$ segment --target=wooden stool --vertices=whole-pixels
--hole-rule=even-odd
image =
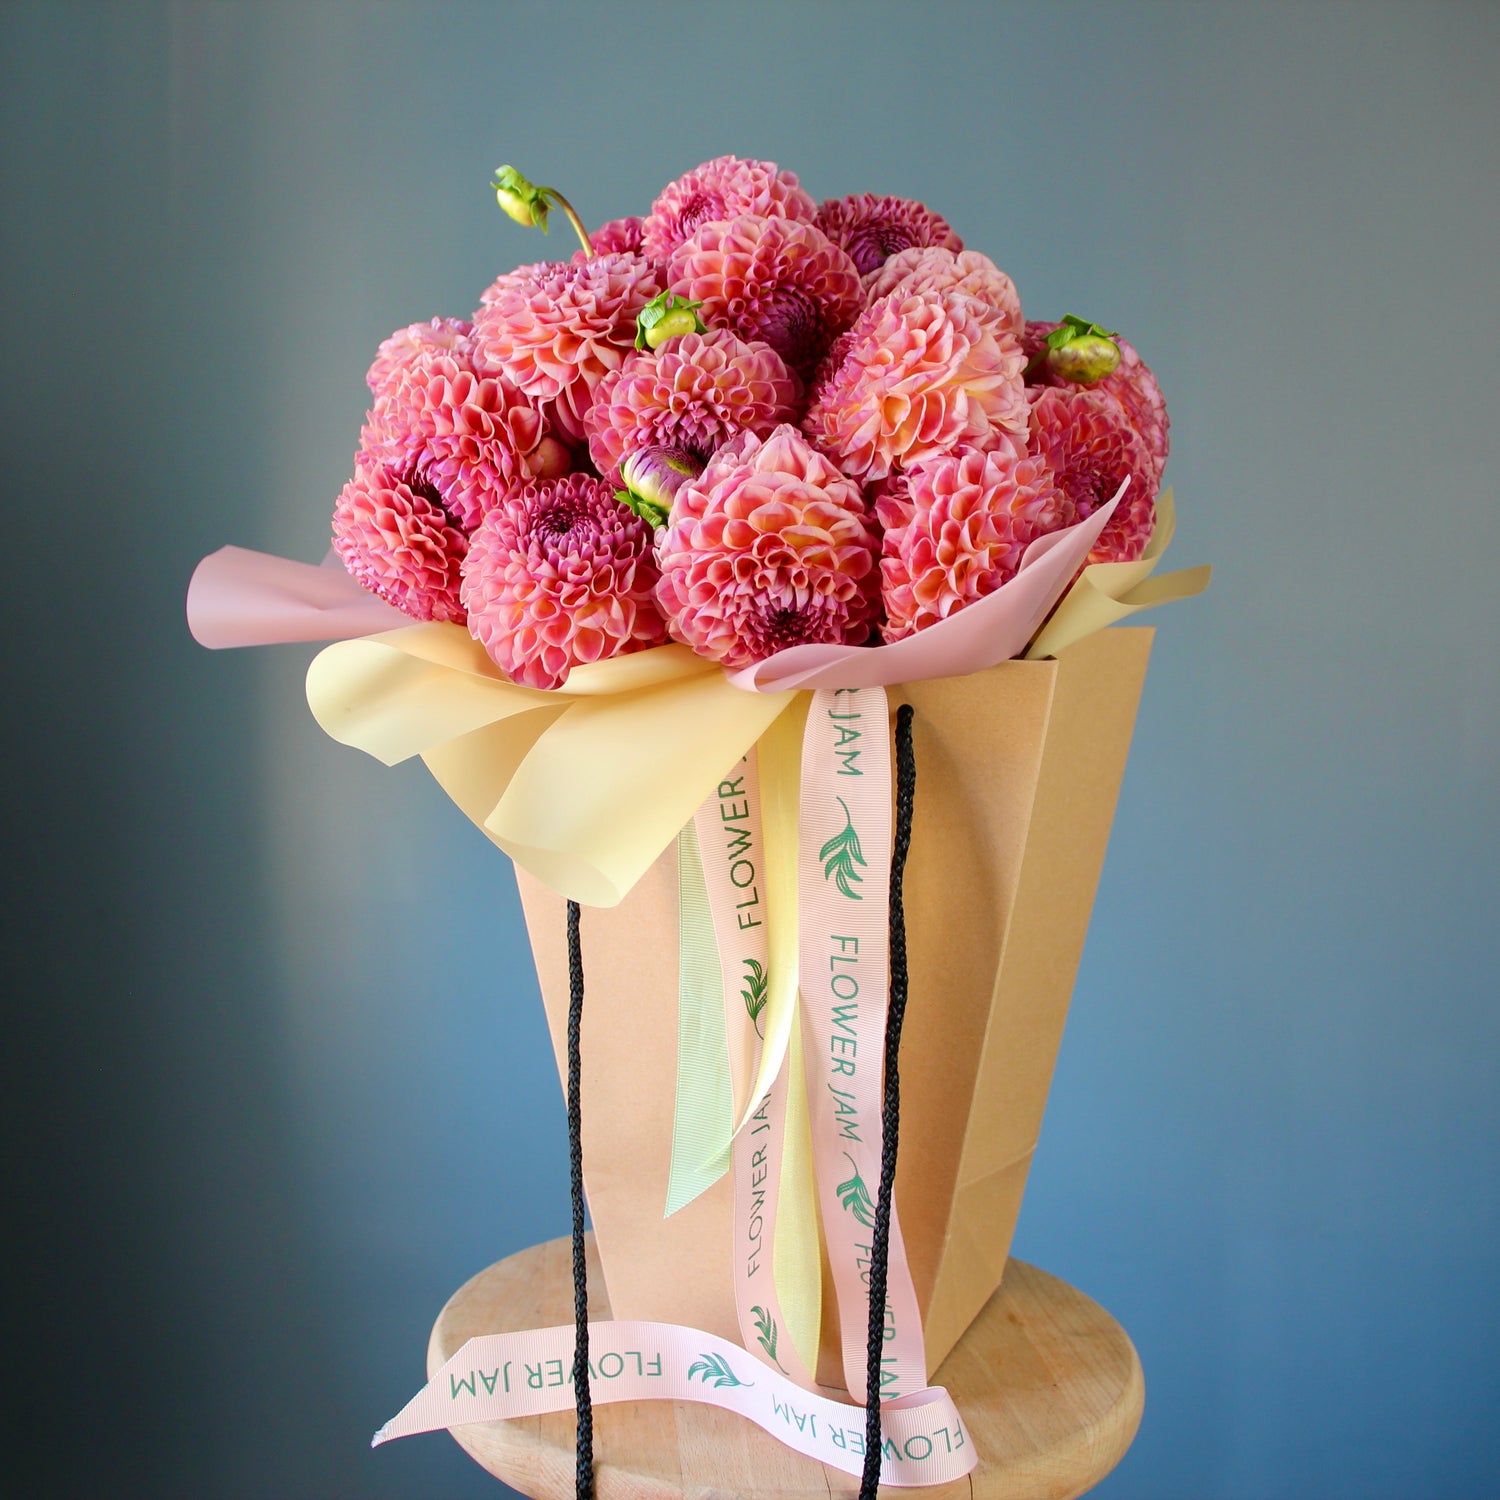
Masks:
[[[1144,1387],[1140,1362],[1127,1335],[1104,1310],[1065,1283],[1020,1261],[1010,1260],[1002,1286],[934,1376],[948,1389],[964,1418],[981,1461],[971,1475],[959,1481],[918,1491],[883,1487],[882,1495],[945,1500],[1070,1500],[1095,1486],[1126,1453],[1142,1418]],[[594,1409],[597,1500],[723,1500],[772,1494],[792,1500],[851,1500],[858,1492],[858,1479],[790,1451],[744,1418],[710,1407],[675,1400],[597,1405]],[[480,1273],[454,1294],[434,1325],[428,1352],[429,1377],[472,1336],[572,1323],[571,1244],[558,1239],[511,1256]],[[454,1439],[488,1472],[535,1500],[570,1500],[574,1493],[574,1415],[566,1412],[453,1428]],[[611,1318],[597,1256],[589,1237],[590,1319]]]

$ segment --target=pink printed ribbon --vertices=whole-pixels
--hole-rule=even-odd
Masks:
[[[888,994],[889,888],[892,834],[890,729],[886,693],[880,686],[817,690],[808,715],[802,757],[799,848],[799,967],[815,1169],[823,1229],[837,1297],[845,1381],[852,1396],[863,1401],[867,1387],[868,1289],[881,1158],[884,1043]],[[882,1401],[921,1389],[927,1384],[924,1333],[896,1211],[892,1203],[880,1381]]]
[[[868,1287],[881,1150],[884,1040],[888,997],[888,941],[892,779],[888,700],[879,686],[815,691],[802,744],[797,873],[799,1011],[807,1049],[806,1081],[819,1209],[837,1296],[845,1383],[857,1406],[837,1401],[820,1392],[785,1329],[773,1268],[791,1069],[789,1056],[732,1141],[735,1301],[744,1347],[679,1325],[622,1321],[590,1324],[591,1390],[595,1402],[658,1399],[694,1400],[738,1412],[790,1447],[855,1476],[864,1468],[863,1404],[867,1387]],[[760,1061],[755,1002],[770,971],[763,887],[766,868],[756,756],[750,752],[694,817],[719,957],[737,1118]],[[953,1402],[941,1388],[928,1387],[920,1312],[893,1202],[881,1371],[882,1483],[899,1486],[935,1485],[967,1474],[977,1461]],[[574,1404],[570,1371],[575,1330],[564,1327],[472,1339],[378,1435],[376,1444],[422,1431],[563,1409]]]
[[[680,1326],[648,1322],[609,1321],[590,1324],[590,1387],[595,1404],[642,1400],[680,1400],[715,1406],[746,1418],[795,1451],[854,1477],[862,1473],[864,1456],[863,1410],[800,1387],[727,1340]],[[567,1410],[574,1404],[571,1370],[575,1334],[571,1325],[472,1338],[436,1372],[421,1392],[373,1437],[372,1447],[400,1437],[475,1423]],[[956,1408],[944,1389],[929,1387],[882,1406],[882,1483],[903,1488],[957,1481],[973,1469],[977,1458]]]

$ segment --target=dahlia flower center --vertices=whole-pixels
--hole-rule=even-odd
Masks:
[[[1063,486],[1075,504],[1080,519],[1084,519],[1100,506],[1110,500],[1120,480],[1094,463],[1079,463],[1070,466],[1063,478]]]
[[[719,195],[696,191],[686,199],[678,215],[679,230],[683,238],[691,237],[699,226],[725,217],[725,204]]]
[[[707,421],[695,413],[685,413],[676,419],[662,424],[660,445],[696,464],[695,474],[702,471],[725,436],[719,423]]]
[[[547,508],[536,516],[532,529],[534,538],[543,544],[558,545],[566,538],[575,548],[596,539],[600,530],[598,517],[587,507],[575,504],[561,503]]]
[[[822,321],[815,301],[799,288],[782,286],[775,289],[761,303],[757,313],[757,335],[791,365],[805,367],[813,362],[820,351],[818,346],[822,331]]]
[[[883,224],[869,224],[855,231],[849,238],[845,248],[862,276],[879,268],[891,256],[915,245],[913,238],[896,226]]]
[[[417,497],[426,502],[439,512],[449,526],[467,536],[472,528],[464,525],[460,519],[448,505],[437,487],[418,470],[414,470],[402,480],[408,489]]]
[[[757,624],[760,643],[769,653],[803,642],[807,637],[811,612],[805,608],[774,606],[763,612]]]

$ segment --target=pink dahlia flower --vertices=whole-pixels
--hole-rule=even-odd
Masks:
[[[651,528],[618,501],[607,482],[575,473],[561,479],[528,484],[492,511],[472,537],[462,571],[461,595],[470,630],[491,657],[514,681],[543,690],[560,686],[574,666],[666,642],[666,627],[651,597],[658,574],[651,555]]]
[[[363,434],[363,446],[385,466],[404,476],[416,475],[439,492],[447,511],[469,532],[512,485],[568,465],[564,450],[548,436],[540,412],[504,377],[477,373],[463,349],[451,353],[426,348],[406,362],[378,395]]]
[[[662,576],[656,594],[674,638],[732,670],[759,661],[786,647],[811,642],[860,644],[868,640],[878,614],[877,540],[858,488],[789,426],[779,427],[763,441],[748,432],[721,448],[702,475],[679,489],[667,530],[658,537],[657,554]]]
[[[730,221],[707,224],[675,249],[666,268],[670,289],[682,298],[703,303],[701,317],[710,326],[726,326],[746,340],[768,343],[792,369],[804,376],[814,368],[836,336],[849,327],[863,307],[863,291],[856,268],[847,255],[812,225],[789,219],[745,215]]]
[[[601,473],[612,478],[625,455],[652,447],[680,448],[706,462],[723,442],[745,430],[764,436],[779,424],[795,419],[794,406],[799,394],[798,383],[777,353],[764,343],[746,343],[724,328],[703,334],[691,333],[668,340],[658,349],[635,352],[600,383],[586,421],[591,457]]]
[[[473,326],[464,320],[435,318],[426,323],[417,323],[396,331],[380,344],[375,359],[366,375],[366,383],[377,400],[389,390],[399,376],[414,363],[428,354],[463,352]]]
[[[814,224],[850,255],[862,277],[878,269],[890,256],[914,248],[940,246],[953,253],[963,250],[962,241],[945,219],[914,200],[863,193],[823,202],[818,208]]]
[[[899,530],[910,524],[915,508],[909,481],[912,471],[901,469],[867,486],[865,492],[867,504],[874,515],[882,535]],[[1025,438],[1002,432],[982,448],[965,443],[948,452],[924,460],[915,467],[923,470],[950,460],[955,462],[972,454],[993,454],[1000,460],[1016,461],[1026,456],[1028,451]]]
[[[704,163],[669,184],[657,198],[643,226],[642,249],[651,260],[663,261],[704,224],[750,215],[812,222],[817,207],[801,186],[794,172],[780,170],[774,163],[726,155]]]
[[[958,292],[975,298],[998,314],[1002,328],[1017,338],[1021,338],[1024,326],[1018,292],[1012,279],[979,251],[955,252],[938,246],[897,252],[864,281],[869,304],[889,295],[909,295],[916,292]]]
[[[499,276],[485,289],[480,298],[480,308],[492,306],[503,293],[512,288],[524,285],[556,269],[564,263],[553,261],[542,261],[521,265]]]
[[[1110,500],[1128,475],[1130,490],[1087,558],[1089,563],[1136,560],[1150,539],[1155,519],[1154,461],[1146,444],[1115,397],[1101,388],[1046,387],[1032,391],[1030,446],[1052,469],[1058,485],[1071,501],[1079,521]]]
[[[1130,343],[1123,338],[1115,337],[1120,353],[1120,364],[1114,371],[1089,389],[1108,393],[1117,399],[1132,424],[1144,440],[1152,456],[1153,468],[1150,487],[1154,495],[1159,486],[1170,450],[1169,420],[1163,395],[1153,374]],[[1045,353],[1045,337],[1061,325],[1053,322],[1026,322],[1023,343],[1028,360],[1027,384],[1065,387],[1068,383],[1055,376],[1038,357]]]
[[[1026,546],[1036,538],[1071,523],[1074,509],[1044,461],[1012,451],[971,451],[938,456],[906,472],[902,503],[883,506],[882,520],[888,522],[882,541],[882,593],[886,616],[882,634],[892,642],[934,624],[1001,587],[1017,574]]]
[[[1021,348],[974,299],[961,294],[924,292],[882,299],[864,312],[851,330],[843,359],[818,385],[803,424],[803,430],[851,476],[868,482],[962,445],[992,447],[1005,433],[1024,433],[1027,419]]]
[[[434,486],[417,477],[401,478],[364,453],[357,458],[354,474],[337,499],[333,519],[333,547],[351,574],[366,588],[417,620],[464,622],[459,589],[460,567],[468,546],[466,536]]]
[[[481,364],[512,381],[565,437],[575,440],[584,437],[584,415],[602,378],[621,365],[633,347],[636,317],[643,306],[661,291],[655,267],[639,256],[621,251],[573,263],[546,265],[533,276],[511,279],[496,292],[494,300],[476,313],[473,340]]]
[[[589,235],[591,247],[596,255],[626,252],[634,254],[642,254],[642,233],[644,220],[638,217],[627,217],[604,222]],[[581,248],[570,257],[574,263],[588,258]]]

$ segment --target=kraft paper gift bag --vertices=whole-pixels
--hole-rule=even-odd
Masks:
[[[1089,636],[1048,661],[1010,661],[971,676],[931,680],[891,690],[891,704],[912,703],[918,784],[913,838],[905,886],[911,990],[902,1047],[902,1125],[896,1196],[925,1331],[929,1373],[941,1362],[1001,1282],[1042,1117],[1122,777],[1153,631],[1118,627]],[[732,1284],[732,1206],[728,1176],[670,1217],[664,1217],[674,1124],[677,1029],[677,873],[675,848],[665,853],[624,901],[610,909],[584,908],[581,922],[587,994],[582,1027],[584,1171],[595,1233],[614,1317],[677,1323],[738,1339]],[[559,1068],[563,1070],[569,996],[564,902],[521,870],[518,880]],[[841,1385],[827,1267],[820,1381]]]

